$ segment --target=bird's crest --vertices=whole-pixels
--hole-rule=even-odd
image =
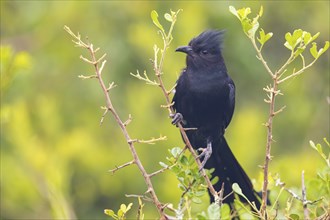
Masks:
[[[192,48],[197,49],[195,50],[202,49],[221,50],[221,45],[223,40],[223,36],[225,32],[224,30],[218,31],[220,30],[206,30],[196,37],[191,40],[189,44]]]

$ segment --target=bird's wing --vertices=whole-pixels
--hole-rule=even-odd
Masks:
[[[232,118],[235,106],[235,86],[233,82],[232,81],[228,83],[229,91],[228,98],[228,102],[227,109],[225,117],[226,123],[225,127],[227,127],[229,124]]]

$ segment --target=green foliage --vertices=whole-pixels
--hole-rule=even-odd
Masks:
[[[3,92],[9,87],[16,74],[23,71],[27,72],[31,69],[32,63],[32,58],[27,52],[23,51],[15,53],[12,47],[8,45],[1,45],[0,48],[1,54],[0,59],[1,67],[0,65],[1,79],[1,84],[0,91]]]
[[[191,154],[183,154],[182,149],[176,147],[169,150],[170,156],[166,157],[168,164],[161,162],[159,164],[165,168],[169,168],[175,175],[179,183],[178,186],[182,193],[182,198],[189,203],[189,201],[199,204],[202,202],[201,197],[207,193],[207,186],[204,179],[200,174],[199,169],[195,161],[195,160]],[[211,171],[207,172],[209,177],[211,177]],[[213,183],[214,183],[218,180],[214,178]]]
[[[122,220],[126,219],[126,214],[131,208],[133,204],[134,203],[131,203],[126,206],[125,204],[121,204],[119,209],[115,215],[115,212],[113,210],[109,209],[105,209],[104,212],[107,215],[111,217],[116,220]]]
[[[272,83],[264,88],[267,94],[268,99],[264,99],[265,102],[269,104],[269,116],[266,123],[264,124],[267,129],[267,133],[266,154],[263,168],[264,172],[264,178],[262,192],[262,203],[260,211],[252,204],[251,205],[261,219],[268,219],[273,208],[271,210],[267,210],[266,203],[267,205],[269,186],[268,187],[269,177],[269,163],[271,159],[271,146],[274,141],[273,128],[273,120],[276,115],[282,112],[285,106],[281,107],[279,110],[275,110],[275,102],[277,95],[284,95],[279,89],[279,85],[289,79],[298,76],[313,65],[316,61],[329,47],[329,41],[325,41],[325,46],[318,51],[315,41],[319,35],[319,33],[312,36],[311,33],[298,29],[294,30],[292,34],[288,32],[285,35],[285,41],[284,46],[292,52],[286,62],[275,71],[273,71],[268,64],[262,53],[263,45],[274,35],[271,33],[265,34],[264,30],[260,29],[257,39],[260,45],[256,44],[255,37],[256,32],[259,28],[259,24],[258,19],[263,15],[263,9],[262,5],[259,12],[252,20],[248,17],[251,12],[251,8],[244,8],[236,10],[233,6],[229,6],[229,11],[238,18],[242,26],[243,31],[250,40],[256,51],[258,60],[260,60],[267,72],[271,77]],[[299,200],[302,203],[304,218],[310,219],[309,211],[307,205],[312,203],[306,200],[306,190],[304,176],[304,171],[302,174],[302,199],[293,191],[289,189],[285,189],[293,196],[287,203],[286,212],[285,216],[290,219],[301,219],[297,213],[299,209],[293,208],[293,199]],[[287,70],[287,68],[299,55],[302,60],[302,67],[297,70],[294,67],[292,73],[283,77]],[[307,66],[303,54],[308,44],[312,43],[312,47],[310,48],[310,52],[314,59]],[[234,183],[233,188],[234,192],[246,199],[238,185]],[[320,146],[316,146],[311,142],[312,147],[317,150],[326,161],[328,160],[323,153],[322,155],[322,148]],[[277,179],[278,184],[284,189],[284,183]],[[276,210],[275,217],[276,217],[281,210]],[[280,192],[275,202],[277,202],[281,192]],[[321,179],[328,181],[327,177]],[[325,212],[325,216],[329,215]]]

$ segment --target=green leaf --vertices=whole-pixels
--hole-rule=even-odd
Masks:
[[[308,32],[304,32],[303,37],[303,41],[306,46],[310,41],[312,38],[311,34]]]
[[[154,10],[152,10],[151,13],[151,18],[153,22],[160,30],[164,32],[164,29],[158,20],[158,13]]]
[[[241,195],[243,195],[242,191],[238,184],[236,183],[235,182],[232,186],[233,191],[238,194]]]
[[[175,147],[171,149],[170,152],[174,157],[176,157],[181,153],[182,149],[178,147]]]
[[[241,189],[237,183],[233,183],[235,184],[232,184],[232,188],[234,192],[241,196],[248,201],[249,201],[245,195],[243,193]]]
[[[160,166],[161,166],[165,168],[167,168],[169,166],[163,162],[159,162]]]
[[[329,41],[326,41],[324,47],[322,48],[318,51],[318,56],[320,56],[325,52],[328,50],[329,46]]]
[[[289,49],[291,50],[295,50],[294,49],[303,39],[302,40],[303,31],[300,29],[296,29],[298,30],[294,30],[293,34],[289,33],[289,32],[285,34],[285,37],[286,41],[284,45]]]
[[[216,176],[211,180],[212,185],[216,184],[219,180],[219,178],[220,177]]]
[[[200,191],[196,191],[195,194],[196,197],[201,197],[205,195],[206,191],[204,190]]]
[[[317,50],[317,45],[314,41],[312,44],[312,47],[310,48],[310,52],[315,59],[318,59],[322,54],[328,50],[330,43],[329,45],[329,41],[326,41],[324,47],[319,50]]]
[[[253,27],[250,19],[246,18],[245,18],[241,21],[242,27],[244,32],[249,36],[249,32]]]
[[[238,15],[242,18],[241,19],[247,18],[247,16],[251,13],[251,9],[248,7],[246,8],[244,8],[237,10]]]
[[[273,35],[274,34],[270,32],[270,33],[265,34],[264,30],[262,28],[259,32],[259,34],[260,38],[257,38],[257,39],[261,45],[262,45],[270,39]]]
[[[299,220],[300,219],[298,214],[290,214],[289,218],[293,220]]]
[[[260,18],[263,14],[263,6],[261,5],[259,12],[258,16],[259,15]]]
[[[294,53],[294,57],[298,57],[305,49],[307,47],[304,46],[302,47],[298,47],[296,51]]]
[[[252,25],[252,27],[249,31],[248,29],[248,34],[250,37],[255,36],[255,34],[259,27],[258,16],[254,18],[251,25]]]
[[[222,204],[221,207],[221,219],[228,219],[230,218],[230,214],[231,214],[230,208],[228,204]]]
[[[126,209],[126,212],[128,212],[131,208],[133,204],[134,203],[129,203]]]
[[[236,9],[234,8],[236,7],[230,6],[229,7],[229,11],[234,15],[240,20],[241,20],[238,14]]]
[[[197,216],[197,220],[208,220],[208,217],[207,219],[206,215],[204,211],[202,213],[198,213]]]
[[[312,45],[311,49],[310,47],[310,52],[312,56],[316,59],[318,58],[318,56],[317,47],[315,42],[313,42]]]
[[[201,199],[197,197],[193,197],[192,199],[192,203],[193,202],[196,204],[201,204],[202,202],[202,200]]]
[[[209,219],[220,219],[221,215],[220,217],[220,206],[214,203],[210,204],[207,210],[208,215]]]
[[[184,155],[182,155],[180,159],[180,163],[187,166],[188,164],[189,166],[189,161],[187,157]]]
[[[164,17],[167,21],[172,22],[173,20],[171,15],[167,13],[165,13]],[[171,12],[172,14],[172,11]]]
[[[118,217],[114,212],[113,210],[109,209],[105,209],[104,212],[106,215],[110,216],[115,219],[118,219]]]

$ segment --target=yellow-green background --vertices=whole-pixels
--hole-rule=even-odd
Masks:
[[[1,218],[6,219],[63,219],[76,217],[80,219],[104,219],[103,208],[117,209],[121,203],[137,202],[132,198],[126,198],[124,194],[143,194],[146,188],[138,169],[132,166],[111,175],[106,171],[131,160],[131,155],[120,131],[113,118],[107,116],[103,125],[99,127],[99,121],[103,112],[100,108],[104,103],[104,97],[96,80],[81,80],[76,77],[82,74],[92,74],[93,69],[78,58],[86,52],[74,47],[68,34],[62,29],[65,24],[75,32],[79,32],[107,54],[107,63],[103,73],[106,81],[114,81],[118,86],[110,92],[113,102],[123,121],[131,114],[134,121],[127,127],[132,137],[144,139],[166,134],[169,140],[152,145],[136,145],[140,158],[149,172],[159,169],[158,161],[165,161],[168,147],[183,146],[178,130],[170,124],[167,111],[159,107],[165,101],[159,88],[149,86],[130,76],[130,72],[147,70],[151,78],[153,73],[149,58],[153,57],[153,45],[162,41],[150,18],[150,12],[157,9],[162,23],[166,23],[162,15],[170,10],[182,9],[173,33],[174,39],[167,53],[164,69],[164,80],[168,89],[172,86],[184,65],[184,55],[173,52],[177,46],[187,44],[190,39],[206,29],[226,29],[223,51],[229,73],[235,82],[237,90],[235,114],[226,134],[229,143],[238,159],[253,179],[260,179],[261,169],[257,166],[263,163],[266,134],[263,124],[267,119],[268,106],[263,101],[265,94],[262,89],[271,80],[256,57],[253,48],[241,29],[239,22],[228,10],[230,4],[237,8],[248,6],[256,13],[263,4],[265,12],[259,24],[268,32],[274,32],[273,38],[264,48],[266,60],[274,70],[289,57],[288,50],[283,46],[285,33],[301,28],[312,33],[322,32],[317,41],[321,47],[329,37],[329,1],[321,1],[150,1],[1,1],[1,205]],[[299,187],[301,170],[306,170],[306,178],[315,176],[315,172],[321,165],[318,154],[309,147],[309,139],[320,143],[323,137],[329,137],[329,106],[326,100],[329,95],[329,51],[317,63],[303,75],[281,85],[282,96],[278,97],[277,107],[287,106],[284,112],[274,119],[274,133],[273,158],[270,169],[273,174],[278,173],[289,187]],[[162,202],[178,203],[180,195],[174,175],[168,172],[153,178],[155,189]],[[150,204],[146,204],[146,218],[156,217],[156,210]],[[137,207],[136,203],[130,216],[134,218]],[[258,181],[257,190],[261,187]]]

